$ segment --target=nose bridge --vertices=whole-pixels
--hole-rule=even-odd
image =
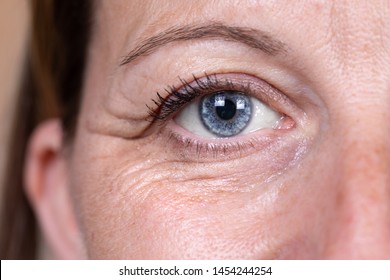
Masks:
[[[387,97],[383,97],[382,103],[374,99],[370,101],[365,93],[365,98],[356,98],[353,103],[355,106],[344,109],[340,115],[335,134],[338,140],[335,146],[338,155],[334,158],[335,169],[335,189],[336,197],[332,215],[333,219],[327,246],[327,257],[332,258],[390,258],[390,142],[389,111],[390,103],[386,103]],[[371,94],[381,94],[377,92]],[[381,96],[386,93],[382,92]]]

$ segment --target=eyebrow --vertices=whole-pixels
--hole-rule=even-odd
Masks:
[[[121,66],[132,62],[142,56],[147,56],[151,54],[161,47],[170,43],[180,41],[186,41],[196,39],[218,39],[231,42],[237,42],[242,43],[254,49],[257,49],[269,55],[276,55],[287,50],[286,45],[282,42],[272,37],[267,33],[258,29],[256,29],[245,27],[229,26],[219,23],[210,23],[212,24],[200,25],[189,25],[172,27],[142,41],[124,57],[120,63]]]

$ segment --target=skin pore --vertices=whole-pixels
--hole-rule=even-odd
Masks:
[[[32,136],[26,163],[26,190],[34,207],[50,249],[57,258],[123,259],[245,259],[390,258],[390,121],[390,37],[390,4],[381,1],[242,1],[96,1],[77,131],[72,143],[62,143],[62,130],[56,120],[43,123]],[[157,91],[164,100],[172,96],[171,88],[182,89],[197,86],[212,81],[216,90],[235,89],[259,100],[283,116],[278,125],[220,139],[198,135],[178,123],[178,118],[195,99],[159,121],[151,119],[150,110],[160,113]],[[208,96],[217,90],[201,93]]]

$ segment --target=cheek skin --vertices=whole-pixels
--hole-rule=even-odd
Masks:
[[[90,258],[118,259],[241,259],[307,257],[307,249],[314,246],[306,237],[307,232],[304,228],[312,206],[302,199],[306,196],[292,187],[298,183],[300,166],[290,165],[302,149],[294,139],[295,144],[289,143],[276,147],[273,152],[267,153],[268,158],[261,152],[241,159],[217,164],[211,163],[203,167],[198,164],[184,164],[173,159],[159,146],[141,147],[122,140],[105,142],[111,138],[84,136],[83,144],[75,146],[73,167],[72,171],[74,180],[73,184],[80,213],[84,213],[80,218]],[[234,170],[228,174],[221,174],[221,170]],[[298,204],[299,214],[295,213]]]

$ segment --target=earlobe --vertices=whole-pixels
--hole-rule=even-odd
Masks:
[[[47,242],[54,257],[62,259],[79,259],[84,258],[81,234],[76,221],[76,217],[70,194],[66,157],[63,152],[62,133],[61,125],[59,119],[45,121],[35,130],[29,142],[25,164],[24,181],[25,190],[35,213],[45,239]]]

